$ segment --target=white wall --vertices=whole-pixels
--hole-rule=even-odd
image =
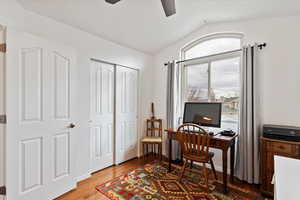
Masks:
[[[1,0],[0,5],[0,24],[7,26],[8,29],[16,29],[31,33],[53,41],[68,45],[76,49],[77,53],[77,61],[80,69],[79,82],[79,105],[78,105],[80,117],[79,122],[79,135],[78,140],[79,142],[77,156],[78,160],[77,165],[77,175],[79,179],[87,176],[89,171],[89,140],[90,142],[88,125],[89,115],[89,59],[93,58],[132,67],[140,70],[140,111],[139,115],[140,119],[140,134],[144,123],[142,122],[148,115],[148,105],[150,105],[152,95],[151,84],[152,71],[150,67],[152,66],[152,56],[124,47],[84,32],[67,25],[57,22],[49,18],[43,17],[25,10],[14,0]]]
[[[266,42],[268,47],[260,52],[260,69],[259,73],[261,80],[261,85],[262,113],[264,119],[264,123],[277,124],[282,124],[300,126],[300,116],[299,118],[300,108],[299,104],[300,100],[299,86],[300,84],[300,61],[299,57],[300,53],[299,49],[300,43],[300,25],[299,27],[300,16],[292,16],[283,18],[270,18],[228,23],[222,23],[207,25],[200,29],[192,33],[176,43],[161,51],[155,55],[154,88],[154,101],[156,104],[158,113],[164,120],[166,117],[166,68],[162,66],[166,62],[174,59],[179,60],[180,49],[188,43],[209,34],[221,32],[236,32],[245,34],[244,43]],[[215,162],[219,170],[221,165],[221,155],[219,152],[215,158]]]

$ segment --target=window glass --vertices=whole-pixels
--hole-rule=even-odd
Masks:
[[[241,47],[241,40],[238,38],[216,38],[218,39],[213,39],[202,42],[198,44],[186,51],[185,52],[185,59],[189,59],[193,58],[206,56],[234,50],[242,48]]]
[[[192,65],[186,68],[187,70],[187,88],[186,93],[187,101],[190,102],[207,102],[208,100],[208,83],[209,85],[208,76],[208,64],[206,63],[207,64]]]
[[[233,58],[216,61],[211,62],[211,78],[210,101],[213,102],[222,102],[222,129],[231,129],[237,131],[237,127],[239,118],[240,86],[240,82],[239,78],[240,70],[239,68],[240,64],[240,57],[235,57],[237,58]]]

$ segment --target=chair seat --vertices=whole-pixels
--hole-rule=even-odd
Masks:
[[[196,152],[193,152],[189,153],[183,154],[183,157],[189,160],[193,160],[197,162],[204,162],[206,163],[210,161],[210,159],[214,157],[214,152],[208,152],[208,154],[206,153],[201,152],[201,153]]]
[[[162,138],[160,137],[146,137],[141,140],[141,141],[145,143],[148,143],[146,142],[151,143],[162,143]]]

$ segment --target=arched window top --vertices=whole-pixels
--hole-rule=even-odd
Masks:
[[[199,57],[207,56],[224,52],[240,49],[241,47],[241,42],[242,34],[216,34],[208,36],[207,36],[193,42],[186,46],[183,50],[184,59],[189,59]]]

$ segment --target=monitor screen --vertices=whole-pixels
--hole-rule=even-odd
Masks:
[[[192,123],[197,124],[201,126],[216,127],[220,128],[221,126],[221,121],[222,103],[210,103],[190,102],[186,102],[185,105],[183,123]]]

